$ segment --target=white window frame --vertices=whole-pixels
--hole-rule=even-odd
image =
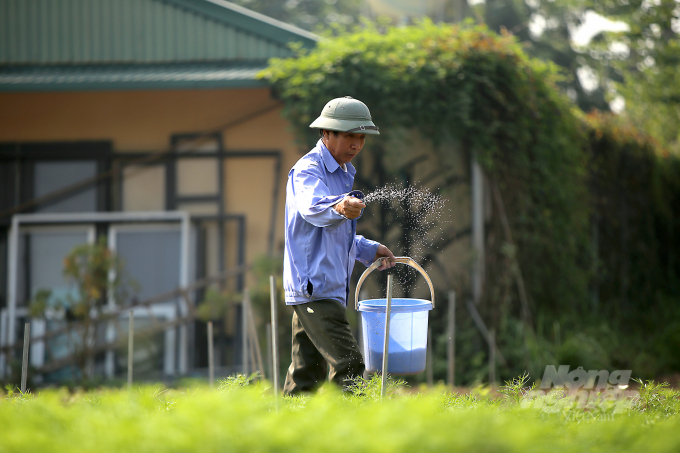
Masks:
[[[8,233],[8,268],[7,307],[0,312],[0,346],[14,347],[16,340],[17,325],[20,317],[29,315],[26,307],[17,307],[17,287],[18,243],[21,231],[28,226],[46,226],[55,227],[59,225],[90,224],[93,230],[91,240],[94,241],[94,224],[104,222],[112,224],[111,229],[127,224],[151,224],[161,222],[179,222],[181,234],[180,267],[180,287],[185,288],[190,284],[190,268],[189,264],[190,250],[191,225],[189,213],[182,211],[161,211],[157,212],[101,212],[79,213],[42,213],[14,215]],[[173,361],[164,363],[164,371],[174,375],[175,371],[185,375],[187,371],[188,334],[186,325],[180,325],[179,366],[174,365],[174,351],[172,351]],[[7,376],[11,370],[5,354],[0,354],[0,377]],[[182,316],[188,315],[188,307],[185,300],[180,299],[178,306]],[[30,362],[35,365],[40,365],[40,357],[44,357],[44,349],[41,355],[39,347]],[[44,325],[41,334],[38,320],[37,329],[32,329],[32,337],[44,335]],[[168,312],[160,309],[162,315],[167,316]],[[166,335],[166,347],[170,345]],[[128,315],[126,314],[120,317],[127,319]],[[32,324],[37,320],[31,319]]]
[[[186,372],[187,358],[187,329],[185,325],[180,325],[180,346],[177,352],[176,327],[170,327],[164,331],[164,350],[163,371],[166,376],[173,376],[178,370],[181,374]],[[149,311],[153,316],[163,318],[168,321],[174,321],[178,316],[178,307],[180,316],[186,316],[188,308],[180,296],[179,298],[156,304],[148,308],[144,307],[134,307],[133,312],[135,318],[150,318]],[[118,240],[118,233],[133,232],[175,231],[180,233],[180,245],[181,241],[181,225],[162,224],[118,224],[109,228],[108,235],[108,241],[109,247],[113,252],[117,252]],[[114,350],[108,350],[105,355],[105,374],[108,379],[114,377],[115,369],[115,354]],[[106,332],[107,342],[112,342],[116,340],[116,329],[113,321],[107,323]],[[114,311],[118,309],[114,298],[109,293],[108,302],[108,309]],[[120,314],[119,319],[129,319],[128,312]],[[182,266],[180,265],[178,281],[182,282]],[[178,355],[179,371],[176,365],[176,355]],[[183,288],[186,284],[179,283]],[[114,273],[110,278],[116,278]]]
[[[32,234],[49,233],[68,232],[85,231],[86,235],[86,243],[93,244],[95,240],[96,231],[94,226],[89,224],[57,225],[29,225],[19,229],[19,239],[22,234]],[[30,364],[35,367],[42,367],[45,363],[45,357],[46,349],[44,341],[31,341],[30,346]],[[46,318],[34,318],[30,317],[31,329],[31,338],[35,338],[42,337],[47,331]],[[17,307],[17,317],[28,315],[28,307]],[[16,256],[15,267],[19,265],[19,256]],[[19,283],[16,280],[17,276],[15,276],[15,283]],[[18,241],[17,243],[17,253],[18,255]]]

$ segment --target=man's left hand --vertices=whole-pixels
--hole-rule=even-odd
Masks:
[[[381,265],[376,269],[381,270],[388,269],[392,267],[396,264],[395,258],[392,252],[384,245],[380,244],[378,247],[374,261],[380,258],[384,258]]]

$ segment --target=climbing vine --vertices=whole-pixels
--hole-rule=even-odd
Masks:
[[[322,41],[315,50],[301,53],[296,59],[273,60],[262,76],[272,84],[275,94],[284,101],[285,114],[296,130],[298,137],[314,139],[308,128],[325,100],[349,94],[367,103],[383,134],[366,146],[382,149],[381,155],[390,156],[384,139],[398,129],[416,130],[436,146],[446,142],[460,143],[468,159],[473,152],[477,155],[489,176],[507,197],[508,212],[517,237],[518,252],[535,300],[548,304],[570,304],[583,297],[587,286],[584,272],[578,264],[589,215],[587,193],[584,189],[585,167],[584,141],[570,103],[555,87],[560,75],[552,64],[528,58],[512,36],[495,34],[482,26],[465,25],[461,26],[439,25],[424,21],[415,26],[383,29],[370,24],[346,36]],[[565,277],[557,281],[551,277],[559,273]]]
[[[548,359],[579,366],[586,350],[607,351],[599,366],[637,367],[647,377],[660,370],[680,369],[672,349],[680,346],[678,311],[672,302],[680,294],[677,232],[680,228],[680,160],[663,152],[653,140],[615,116],[596,113],[584,116],[557,86],[562,76],[553,64],[528,57],[512,35],[491,33],[486,27],[470,23],[437,25],[425,20],[413,26],[393,28],[368,23],[345,35],[321,41],[315,50],[299,52],[296,58],[273,60],[261,75],[284,103],[284,113],[304,147],[310,147],[316,139],[308,127],[328,99],[349,95],[366,102],[382,134],[367,141],[368,153],[357,156],[369,173],[358,172],[363,188],[369,189],[398,179],[402,184],[413,184],[419,159],[434,159],[440,192],[469,180],[470,159],[479,159],[487,177],[492,212],[487,230],[486,285],[482,315],[497,328],[508,355],[521,372],[533,347],[544,365]],[[408,131],[428,143],[435,157],[413,152],[413,158],[399,156],[392,143]],[[463,228],[444,230],[424,259],[434,261],[449,243],[470,233]],[[659,359],[651,361],[645,349],[619,346],[635,335],[654,342]],[[385,235],[404,220],[383,209],[374,230]],[[518,319],[535,334],[524,336],[513,332],[508,319]],[[531,319],[520,313],[523,304],[535,315]],[[540,342],[544,337],[552,338],[554,350]],[[453,150],[462,151],[463,161],[452,158]]]

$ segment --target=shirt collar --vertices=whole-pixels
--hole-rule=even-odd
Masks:
[[[333,173],[337,170],[342,168],[340,166],[320,138],[317,144],[321,151],[322,158],[326,167],[329,172]],[[346,166],[348,175],[355,176],[356,170],[351,163],[347,163]]]

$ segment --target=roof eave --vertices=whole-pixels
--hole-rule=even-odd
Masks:
[[[293,42],[301,42],[305,48],[313,48],[321,38],[317,35],[292,25],[277,20],[224,0],[166,0],[177,5],[225,22],[231,25],[285,44]]]
[[[255,79],[232,79],[228,80],[190,81],[120,82],[95,82],[61,83],[52,82],[44,83],[24,83],[0,84],[0,92],[74,92],[97,91],[144,91],[190,89],[230,89],[268,87],[266,81]]]

